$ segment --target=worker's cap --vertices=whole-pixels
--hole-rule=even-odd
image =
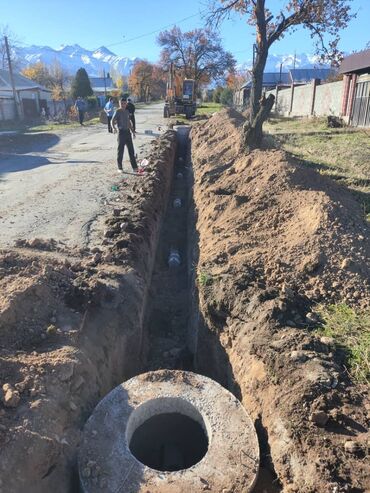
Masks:
[[[127,101],[130,102],[131,102],[131,98],[128,98]]]
[[[120,101],[121,100],[123,102],[127,102],[127,97],[121,97]]]

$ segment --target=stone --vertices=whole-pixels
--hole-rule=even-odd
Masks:
[[[48,336],[53,335],[57,333],[57,327],[55,325],[51,324],[47,327],[46,331]]]
[[[291,360],[297,362],[303,362],[307,361],[308,358],[306,354],[302,351],[294,350],[296,351],[291,351],[290,356]]]
[[[335,344],[334,338],[326,336],[322,336],[321,338],[320,336],[320,342],[327,345],[331,346]]]
[[[114,208],[113,211],[113,216],[119,216],[121,214],[122,210],[123,209],[118,208]]]
[[[352,264],[352,260],[349,258],[345,258],[341,263],[341,269],[345,269],[351,266]]]
[[[315,411],[317,412],[313,412],[310,417],[310,421],[314,423],[316,425],[320,427],[324,427],[328,421],[329,420],[329,416],[323,411]]]
[[[355,454],[359,452],[361,448],[357,442],[350,440],[349,440],[345,442],[344,445],[345,452],[352,454]]]
[[[315,324],[319,322],[319,318],[316,314],[312,312],[308,312],[306,315],[306,321],[310,323]]]
[[[20,395],[18,391],[11,388],[8,388],[4,393],[3,400],[4,406],[9,408],[13,408],[17,407],[20,401]],[[4,385],[3,388],[4,390]]]

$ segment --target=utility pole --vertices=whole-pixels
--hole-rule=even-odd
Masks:
[[[104,83],[104,93],[105,99],[107,95],[106,86],[106,80],[105,69],[103,69]]]
[[[12,69],[10,53],[7,36],[4,36],[5,45],[9,71],[10,78],[13,94],[15,105],[15,109],[16,119],[19,119],[20,113],[19,115],[18,100],[17,95],[15,87],[14,78]]]

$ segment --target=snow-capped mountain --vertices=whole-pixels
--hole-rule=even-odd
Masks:
[[[300,54],[287,54],[283,55],[271,54],[268,57],[265,69],[265,72],[279,72],[281,65],[282,72],[286,72],[291,69],[295,66],[296,69],[319,68],[327,68],[330,66],[320,63],[319,56],[311,54],[302,53]],[[248,70],[252,69],[253,62],[252,60],[248,60],[237,68]]]
[[[17,68],[21,69],[31,64],[38,62],[42,62],[49,66],[54,64],[56,61],[68,72],[72,75],[81,67],[86,69],[89,76],[101,76],[104,68],[107,74],[112,68],[122,75],[128,76],[132,68],[135,63],[141,59],[137,58],[119,57],[104,46],[92,51],[83,48],[76,44],[73,45],[62,45],[59,49],[54,49],[48,46],[32,46],[24,48],[15,48],[15,53],[17,62],[16,64]]]

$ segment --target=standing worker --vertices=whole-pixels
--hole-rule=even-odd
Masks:
[[[108,132],[111,133],[113,132],[112,125],[111,127],[111,122],[114,112],[114,108],[113,99],[114,98],[110,97],[104,108],[104,112],[105,112],[107,116],[108,126]]]
[[[134,132],[136,132],[136,128],[135,115],[134,116],[135,110],[135,106],[130,98],[128,98],[127,108],[129,112],[130,116],[130,119],[132,123]]]
[[[83,97],[78,96],[74,106],[75,106],[75,108],[78,112],[79,117],[79,121],[80,125],[83,125],[84,118],[84,114],[86,109],[85,102],[82,98]]]
[[[120,107],[113,114],[112,121],[113,130],[115,134],[117,131],[116,124],[118,127],[118,136],[117,163],[119,172],[123,173],[122,165],[124,150],[124,146],[126,145],[128,149],[131,165],[134,172],[137,172],[138,167],[137,164],[131,135],[132,134],[135,139],[135,131],[131,121],[129,112],[127,108],[127,99],[123,96],[120,100]]]

